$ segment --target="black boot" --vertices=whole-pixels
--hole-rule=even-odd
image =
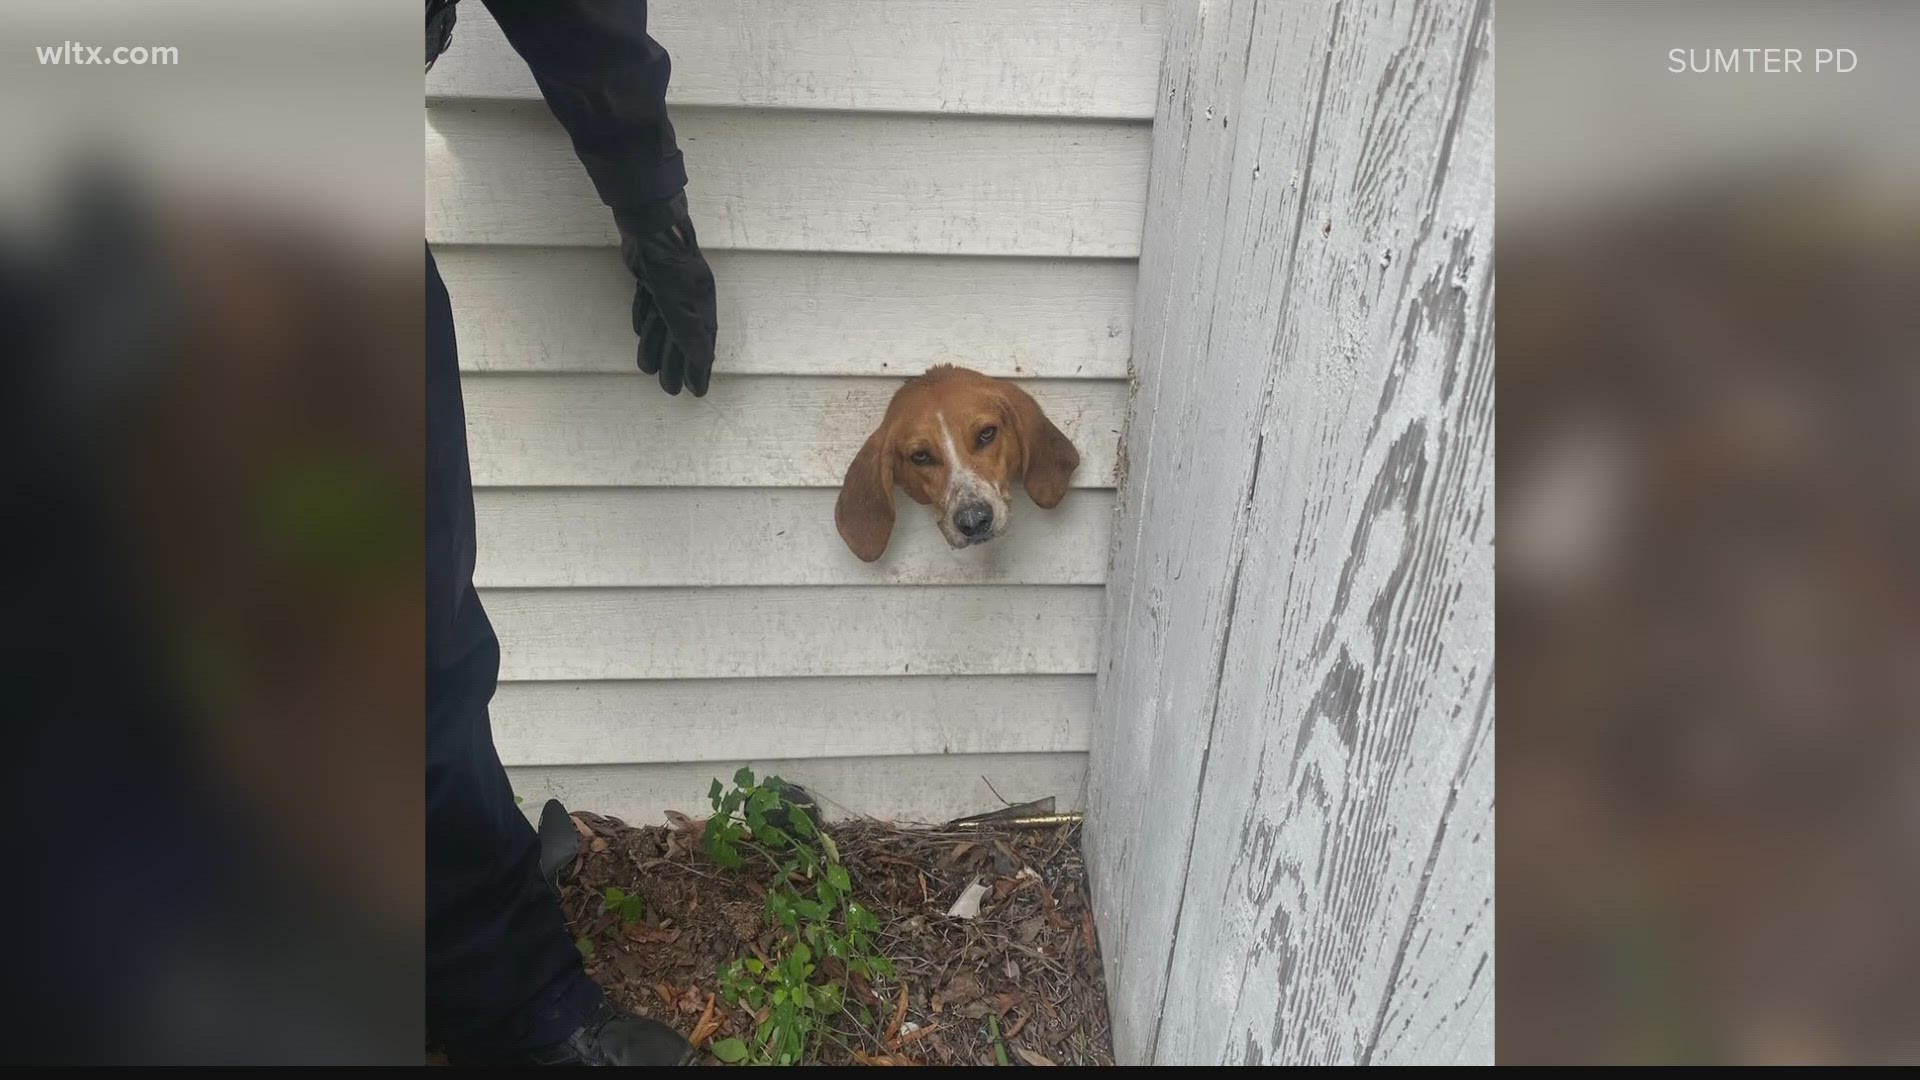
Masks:
[[[540,847],[540,869],[543,878],[557,893],[560,889],[560,882],[563,871],[574,861],[580,851],[579,836],[569,814],[559,800],[550,798],[543,808],[538,831]]]
[[[619,1012],[604,1002],[565,1042],[530,1054],[527,1063],[537,1065],[682,1066],[697,1064],[698,1054],[675,1029],[655,1020]]]

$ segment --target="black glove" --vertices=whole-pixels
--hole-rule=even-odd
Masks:
[[[699,250],[683,193],[654,204],[614,213],[622,238],[622,259],[638,281],[632,312],[634,328],[640,339],[637,360],[641,372],[657,374],[666,393],[678,395],[683,385],[699,398],[707,392],[717,333],[717,305],[713,273]]]

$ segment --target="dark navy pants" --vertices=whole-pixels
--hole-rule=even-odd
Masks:
[[[430,1033],[456,1060],[500,1055],[561,1041],[600,1000],[600,991],[585,975],[553,894],[539,876],[537,836],[517,805],[491,738],[488,706],[496,685],[500,647],[472,584],[476,533],[455,336],[448,296],[429,251],[426,262],[427,459],[426,586],[427,1021]]]

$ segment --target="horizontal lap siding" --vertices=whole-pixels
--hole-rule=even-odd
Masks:
[[[715,250],[708,253],[716,277],[720,309],[717,367],[728,375],[827,375],[914,374],[931,363],[955,363],[999,377],[1125,379],[1134,302],[1135,264],[1131,260],[897,256],[835,253]],[[628,313],[634,282],[612,248],[522,248],[447,246],[436,252],[461,325],[461,364],[467,371],[624,374],[634,369],[635,343]]]
[[[475,492],[481,551],[475,580],[482,587],[960,584],[1098,585],[1104,583],[1114,498],[1110,490],[1075,491],[1054,510],[1042,511],[1022,496],[1013,500],[1014,529],[993,543],[955,552],[944,543],[926,511],[902,501],[896,530],[885,554],[876,563],[863,563],[846,548],[832,522],[835,488],[625,488],[560,489],[486,488]]]
[[[1093,672],[1102,590],[1093,586],[974,587],[963,586],[757,587],[695,588],[487,590],[481,595],[502,642],[502,680],[689,678],[771,676],[1064,673]]]
[[[1150,150],[1148,126],[1127,122],[691,109],[674,113],[676,131],[695,177],[688,187],[688,201],[703,247],[790,251],[1104,257],[1137,258]],[[542,104],[448,104],[429,110],[426,128],[427,230],[434,243],[533,245],[611,245],[619,242],[614,223],[575,158],[566,135]]]
[[[1091,675],[1015,675],[998,677],[828,677],[504,683],[492,703],[495,738],[501,753],[527,765],[623,764],[640,761],[667,763],[723,760],[749,742],[762,757],[799,759],[823,754],[918,755],[1085,752],[1095,683]]]
[[[649,6],[652,33],[673,55],[669,105],[1149,119],[1153,116],[1164,0],[1034,0],[960,3],[953,0],[655,0]],[[437,65],[428,92],[440,98],[538,99],[533,80],[479,5],[462,5],[453,48]]]
[[[1050,794],[1077,808],[1082,795],[1126,385],[1162,6],[1069,0],[952,5],[934,0],[847,0],[799,5],[655,0],[652,27],[676,60],[670,103],[693,178],[688,198],[719,284],[722,323],[712,393],[671,399],[633,370],[632,279],[619,262],[610,218],[519,64],[477,4],[463,4],[454,48],[429,77],[427,232],[455,305],[481,546],[475,578],[503,642],[502,683],[492,709],[497,744],[529,809],[555,794],[574,806],[651,822],[666,808],[699,809],[709,782],[747,761],[813,787],[833,811],[930,821]],[[902,380],[942,362],[1020,381],[1079,446],[1084,462],[1061,506],[1042,511],[1017,492],[1008,536],[959,553],[941,541],[927,510],[900,496],[893,544],[878,563],[860,563],[839,540],[831,515],[844,469]]]
[[[835,487],[903,380],[882,378],[800,378],[716,375],[706,398],[665,396],[652,378],[626,375],[473,375],[463,379],[473,480],[477,486],[762,486]],[[1052,381],[1024,384],[1053,420],[1082,450],[1082,463],[1072,479],[1075,487],[1111,487],[1117,466],[1117,440],[1126,409],[1126,384],[1115,381]]]

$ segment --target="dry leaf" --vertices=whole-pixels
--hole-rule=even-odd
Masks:
[[[697,1050],[719,1029],[721,1021],[716,1009],[717,998],[709,993],[704,1013],[689,1036],[689,1043]]]
[[[676,995],[668,984],[660,982],[654,985],[653,989],[664,1005],[670,1009],[674,1007]]]
[[[884,1036],[885,1040],[890,1041],[900,1033],[908,1005],[908,993],[907,988],[903,982],[893,1016]]]
[[[986,989],[978,977],[968,972],[961,972],[952,977],[943,988],[943,996],[948,1004],[958,1004],[976,999],[986,994]]]
[[[1041,1066],[1056,1067],[1056,1063],[1042,1054],[1018,1045],[1015,1049],[1016,1054],[1030,1066]]]
[[[626,935],[635,940],[648,943],[671,944],[677,941],[681,935],[681,930],[651,927],[641,923],[626,925]]]

